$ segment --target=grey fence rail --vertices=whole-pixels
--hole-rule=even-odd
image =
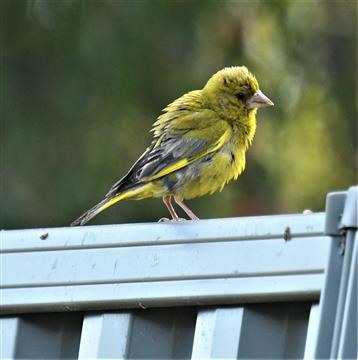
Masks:
[[[1,231],[0,344],[0,358],[32,358],[36,359],[95,358],[161,359],[172,358],[357,358],[357,268],[358,264],[357,215],[358,187],[351,187],[348,192],[328,193],[325,213],[316,213],[207,220],[174,224],[135,224]]]

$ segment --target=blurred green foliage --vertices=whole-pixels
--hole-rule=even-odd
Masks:
[[[275,107],[259,111],[257,136],[247,158],[247,169],[238,181],[227,186],[222,193],[190,201],[191,208],[203,218],[297,212],[307,208],[317,211],[323,209],[325,192],[343,189],[357,182],[356,81],[357,68],[356,1],[212,1],[2,0],[0,4],[1,68],[1,227],[11,228],[67,225],[85,210],[101,199],[113,183],[124,174],[152,139],[148,131],[164,106],[187,91],[201,87],[213,73],[225,66],[246,65],[257,77],[263,90],[275,103]],[[125,202],[111,208],[96,218],[93,223],[100,223],[152,221],[167,215],[165,207],[158,198],[137,202]]]

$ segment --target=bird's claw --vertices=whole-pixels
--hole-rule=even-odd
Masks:
[[[179,218],[179,217],[175,219],[171,219],[163,217],[158,220],[158,223],[172,223],[183,222],[187,220],[188,219],[183,218]]]

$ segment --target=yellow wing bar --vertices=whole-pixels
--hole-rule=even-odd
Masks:
[[[148,178],[147,182],[148,181],[154,180],[169,174],[182,168],[192,163],[208,154],[216,151],[220,149],[227,141],[230,137],[231,133],[231,129],[227,129],[224,133],[216,142],[212,147],[210,147],[204,151],[201,152],[191,159],[186,158],[178,160],[178,161],[170,165],[163,169],[153,176],[149,178]]]

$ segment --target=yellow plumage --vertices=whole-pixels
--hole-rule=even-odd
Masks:
[[[183,203],[183,199],[190,199],[220,190],[231,180],[237,178],[245,168],[245,154],[253,139],[256,128],[256,112],[259,107],[271,106],[274,104],[259,89],[258,80],[244,67],[232,67],[221,70],[212,76],[203,89],[189,92],[168,105],[153,125],[153,139],[152,143],[124,177],[114,184],[103,200],[72,223],[72,225],[83,225],[96,215],[119,201],[127,199],[137,200],[152,197],[162,197],[174,221],[179,219],[171,203],[171,197],[193,219],[197,219],[196,215]]]

